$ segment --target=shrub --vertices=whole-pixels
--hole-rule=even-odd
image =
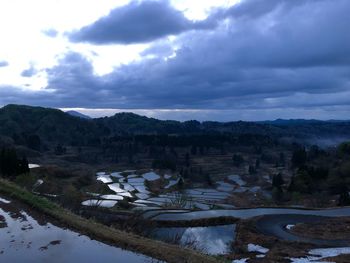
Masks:
[[[343,142],[345,143],[341,143],[338,147],[338,152],[340,155],[349,154],[350,154],[350,142]]]
[[[234,166],[239,167],[242,163],[243,165],[244,160],[242,156],[238,154],[234,154],[232,158]]]
[[[169,169],[173,171],[177,170],[176,169],[176,162],[174,160],[170,159],[154,159],[152,163],[152,168],[155,169]]]

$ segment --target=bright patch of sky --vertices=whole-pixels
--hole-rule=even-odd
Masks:
[[[38,90],[43,88],[47,85],[45,69],[54,66],[62,55],[69,50],[81,53],[91,61],[97,75],[107,74],[117,67],[143,57],[139,54],[151,44],[115,45],[96,46],[89,44],[70,43],[64,33],[77,29],[89,24],[106,15],[114,8],[128,4],[130,0],[105,0],[101,1],[95,0],[34,0],[30,1],[20,0],[0,1],[0,31],[2,36],[0,43],[0,60],[9,62],[8,66],[0,68],[0,85],[17,86],[26,89]],[[209,13],[212,8],[233,5],[237,0],[174,0],[170,3],[177,9],[182,11],[188,19],[197,20],[204,19]],[[37,74],[30,77],[21,76],[22,71],[34,66]],[[176,37],[169,37],[169,41],[174,41]]]
[[[230,110],[192,109],[97,109],[75,108],[62,108],[63,111],[73,110],[78,111],[91,117],[94,118],[109,116],[122,112],[131,112],[140,115],[163,120],[174,120],[185,121],[194,119],[199,121],[218,120],[222,121],[243,120],[261,121],[280,118],[285,119],[297,119],[301,116],[307,116],[311,119],[329,120],[330,119],[339,119],[339,116],[347,116],[350,109],[350,106],[329,106],[331,107],[320,108],[316,110],[312,108],[311,109],[287,107],[283,108],[267,109],[263,110],[259,109]]]

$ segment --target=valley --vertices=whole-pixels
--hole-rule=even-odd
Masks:
[[[19,121],[12,105],[11,112],[5,116],[11,120],[4,123],[1,142],[2,146],[2,168],[4,178],[23,188],[31,195],[46,199],[90,221],[149,240],[144,242],[116,239],[111,243],[148,256],[142,256],[128,252],[119,252],[109,245],[110,237],[96,233],[92,234],[100,241],[107,242],[105,250],[130,257],[130,262],[143,262],[150,259],[176,263],[182,249],[192,251],[181,260],[188,263],[193,255],[195,260],[229,262],[297,262],[316,249],[343,249],[341,253],[331,255],[340,262],[345,257],[350,238],[347,232],[335,239],[328,235],[319,235],[323,230],[311,229],[314,224],[328,224],[332,218],[339,223],[331,225],[334,232],[345,225],[350,214],[349,181],[349,147],[347,142],[330,146],[310,144],[311,138],[320,138],[319,129],[314,127],[318,134],[309,133],[307,140],[299,140],[299,131],[294,133],[295,125],[300,125],[301,130],[313,124],[303,122],[285,127],[268,124],[239,123],[232,126],[257,126],[254,133],[240,131],[200,130],[179,122],[176,127],[187,127],[179,133],[172,133],[139,129],[139,133],[122,133],[118,130],[124,125],[133,126],[139,117],[122,115],[116,117],[122,124],[113,123],[119,129],[109,130],[105,125],[94,131],[93,127],[112,122],[107,120],[86,119],[42,108],[30,108],[31,114],[27,115],[30,132],[25,130],[7,135],[5,126]],[[75,232],[69,232],[68,240],[53,237],[62,235],[56,228],[51,239],[47,241],[47,251],[63,248],[72,238],[79,243],[86,243],[85,239],[74,238]],[[83,140],[71,142],[65,138],[71,138],[84,125],[94,140]],[[20,218],[11,218],[4,208],[1,213],[4,226],[28,224]],[[141,127],[167,127],[168,123],[141,117]],[[163,247],[171,246],[172,254],[156,253],[151,248],[159,242],[165,242]],[[59,119],[49,124],[56,135],[44,129],[48,116]],[[70,131],[64,131],[59,125],[64,122],[61,118],[69,122]],[[327,136],[344,136],[327,127]],[[90,252],[96,247],[105,245],[92,240]],[[45,255],[39,248],[34,257],[38,259]],[[12,204],[22,211],[20,203],[13,199]],[[5,199],[12,198],[8,191],[2,191]],[[8,163],[15,165],[18,161],[18,168],[10,170]],[[83,229],[89,237],[92,228],[88,227]],[[81,252],[78,256],[80,260],[89,255]],[[73,218],[67,226],[75,225],[74,220],[85,220]],[[38,221],[32,217],[28,219],[32,225]],[[283,133],[275,134],[275,129],[284,129]],[[305,231],[305,226],[311,227],[307,234],[300,233]],[[12,251],[8,246],[0,256],[5,257],[6,250]],[[50,209],[43,212],[50,217]],[[18,106],[19,113],[24,110],[22,106]],[[69,258],[74,259],[76,254],[70,254]],[[225,123],[213,127],[225,127]],[[332,122],[323,124],[332,127]],[[38,119],[38,111],[42,117]],[[6,200],[2,205],[6,208]]]

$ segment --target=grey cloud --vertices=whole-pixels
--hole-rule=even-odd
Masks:
[[[301,6],[307,4],[309,2],[324,1],[322,0],[292,0],[294,1],[286,0],[245,0],[227,9],[223,10],[218,10],[217,14],[216,14],[219,19],[219,16],[225,17],[242,18],[248,18],[246,19],[257,18],[263,16],[277,10],[278,11],[284,11],[288,12],[292,8],[297,6]]]
[[[146,59],[120,67],[110,74],[100,77],[94,76],[92,68],[88,61],[76,54],[73,56],[78,60],[73,63],[67,58],[61,61],[60,65],[52,69],[49,75],[49,87],[57,87],[57,92],[76,97],[80,93],[79,106],[89,107],[91,95],[96,98],[93,102],[96,107],[139,108],[208,108],[212,109],[276,107],[263,100],[267,98],[287,98],[297,93],[304,93],[316,98],[321,94],[344,92],[350,89],[350,50],[348,29],[345,25],[350,24],[350,19],[347,15],[350,5],[349,1],[341,0],[335,5],[333,1],[328,0],[306,1],[302,4],[296,4],[281,8],[285,1],[275,1],[275,5],[259,17],[241,20],[234,19],[209,34],[205,30],[181,35],[175,44],[180,47],[176,52],[176,57],[167,60],[163,59],[172,52],[167,42],[160,41],[145,51],[143,55],[151,54],[160,56],[152,59]],[[327,104],[325,99],[318,104]],[[291,105],[297,102],[290,100]]]
[[[33,76],[37,74],[38,71],[37,70],[33,65],[30,65],[30,67],[22,71],[21,76],[24,77],[28,77],[28,78]]]
[[[54,38],[58,35],[58,31],[52,28],[48,29],[46,29],[42,31],[43,34],[49,37]]]
[[[1,67],[5,67],[9,66],[9,63],[7,61],[0,60],[0,69]]]
[[[236,56],[231,56],[232,62],[242,66],[277,67],[294,67],[340,65],[348,65],[350,61],[350,37],[348,24],[350,23],[350,18],[348,15],[350,8],[349,2],[341,0],[336,2],[327,0],[297,0],[293,1],[279,0],[264,1],[258,0],[248,0],[242,2],[239,6],[234,6],[227,11],[234,18],[232,22],[232,44],[231,51]],[[238,16],[250,17],[250,19],[240,20],[234,19]],[[265,8],[262,4],[262,1],[266,4]],[[234,37],[238,42],[234,42]]]
[[[142,52],[141,53],[142,56],[152,55],[155,56],[167,57],[173,54],[174,52],[174,48],[172,44],[172,43],[165,41],[160,41],[153,44],[148,48]]]
[[[173,8],[168,0],[151,0],[142,2],[133,1],[125,6],[119,7],[113,10],[106,16],[99,19],[92,24],[84,27],[74,32],[66,33],[72,42],[87,42],[98,45],[109,44],[128,44],[149,42],[170,35],[176,35],[194,29],[206,29],[215,27],[216,21],[203,21],[195,22],[187,19],[182,12]]]
[[[80,54],[75,52],[69,52],[60,59],[58,65],[46,70],[49,77],[49,84],[48,88],[55,91],[53,95],[56,96],[59,101],[64,100],[66,103],[73,102],[79,103],[79,100],[91,100],[95,101],[99,98],[94,96],[103,88],[98,77],[93,74],[93,68],[90,62]]]
[[[52,101],[53,97],[49,92],[45,91],[35,91],[35,92],[21,88],[21,87],[5,85],[0,85],[0,105],[13,104],[19,104],[38,105],[51,106],[53,107],[57,105],[52,104]]]

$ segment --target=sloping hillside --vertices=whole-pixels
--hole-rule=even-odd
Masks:
[[[77,118],[56,109],[18,105],[8,105],[0,109],[0,134],[3,136],[11,137],[16,144],[23,144],[35,148],[39,140],[47,142],[64,143],[68,143],[82,144],[86,142],[102,135],[95,123],[85,119]]]
[[[244,134],[257,134],[270,136],[274,138],[289,137],[305,140],[317,140],[342,138],[343,139],[350,138],[350,121],[314,121],[280,120],[273,122],[266,122],[262,123],[254,122],[242,122],[244,121],[222,123],[220,122],[208,122],[188,121],[184,122],[174,121],[165,121],[138,115],[131,113],[118,113],[110,117],[92,119],[78,118],[62,111],[57,109],[19,105],[8,105],[0,109],[0,136],[4,136],[13,140],[15,144],[25,145],[33,149],[40,149],[42,143],[61,143],[67,145],[99,145],[102,138],[116,135],[135,134],[190,134],[229,133],[237,135]]]

